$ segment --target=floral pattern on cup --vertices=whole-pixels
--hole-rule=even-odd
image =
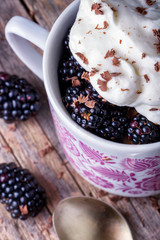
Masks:
[[[67,158],[78,173],[88,181],[97,187],[105,191],[116,194],[124,196],[148,196],[156,193],[154,192],[160,193],[160,156],[148,157],[143,159],[131,158],[124,158],[119,160],[117,156],[110,156],[95,149],[94,149],[78,139],[75,138],[60,122],[56,116],[51,109],[59,140],[62,146],[64,151]],[[144,174],[148,176],[147,178],[144,178]]]

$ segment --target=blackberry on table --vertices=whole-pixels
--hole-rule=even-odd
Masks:
[[[128,136],[129,140],[130,140],[135,144],[143,144],[152,143],[160,141],[160,126],[158,125],[156,125],[148,120],[148,119],[140,114],[137,114],[131,121],[129,125],[128,132]]]
[[[41,106],[40,96],[31,84],[26,81],[28,80],[19,77],[15,75],[10,75],[6,73],[2,72],[0,72],[0,118],[2,118],[8,123],[13,122],[16,120],[21,120],[23,121],[28,119],[29,117],[37,114]]]
[[[6,210],[10,212],[13,219],[14,218],[18,218],[22,220],[24,220],[31,216],[32,217],[36,216],[46,204],[46,196],[45,191],[38,183],[32,174],[26,169],[22,169],[21,167],[17,167],[15,163],[12,162],[8,164],[6,163],[0,164],[0,199],[2,203],[6,205]]]

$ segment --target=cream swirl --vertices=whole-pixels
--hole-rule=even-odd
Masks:
[[[119,106],[128,106],[135,107],[137,111],[145,116],[151,121],[160,125],[160,0],[155,1],[147,0],[136,0],[132,1],[124,0],[81,0],[79,10],[74,24],[71,29],[69,45],[72,53],[77,60],[90,74],[90,79],[91,83],[98,93],[108,101]]]

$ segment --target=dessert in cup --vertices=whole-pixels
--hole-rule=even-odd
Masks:
[[[82,0],[79,7],[79,1],[75,1],[60,15],[49,34],[39,26],[27,20],[18,17],[11,19],[6,28],[6,38],[17,54],[33,72],[43,79],[49,100],[57,133],[67,158],[80,175],[96,186],[111,193],[126,196],[147,196],[160,193],[160,139],[159,120],[160,108],[158,75],[160,71],[159,48],[159,1],[153,2],[147,1],[139,6],[139,0],[132,3],[125,1],[96,1]],[[42,59],[23,38],[26,38],[44,50],[43,63],[43,76],[41,66]],[[20,44],[14,43],[15,38]],[[27,46],[28,51],[23,50]]]

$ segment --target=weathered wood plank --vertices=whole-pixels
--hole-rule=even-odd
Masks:
[[[151,204],[148,198],[144,198],[141,202],[141,199],[130,199],[126,202],[126,198],[122,198],[116,205],[112,200],[109,199],[113,199],[115,198],[111,195],[107,195],[106,197],[103,197],[103,199],[111,204],[115,205],[118,210],[124,215],[132,227],[132,231],[135,239],[139,240],[140,239],[145,239],[147,240],[152,235],[152,239],[159,240],[160,228],[160,217],[158,212],[156,209],[152,208]],[[64,155],[63,153],[55,135],[53,133],[55,132],[48,130],[52,128],[52,120],[48,122],[47,123],[47,128],[45,125],[44,116],[42,120],[40,114],[38,117],[39,123],[43,125],[43,129],[54,145],[59,153],[64,159]],[[99,197],[99,191],[89,184],[85,184],[85,182],[82,178],[77,175],[73,169],[68,166],[72,174],[75,178],[81,188],[82,188],[86,195],[92,195],[96,197]],[[47,29],[51,28],[52,24],[48,19],[42,17],[45,10],[44,10],[40,19],[38,14],[35,18],[40,25],[45,26],[47,25]],[[135,210],[138,209],[144,208],[145,205],[142,205],[142,201],[145,202],[148,207],[144,212]],[[34,7],[31,3],[32,1],[25,0],[25,2],[30,4],[30,7],[32,7],[34,12],[35,4],[37,3],[34,3]],[[146,219],[148,219],[148,224],[144,224],[144,220],[143,220],[147,215]],[[45,113],[46,115],[48,110],[46,110]],[[157,216],[154,219],[153,216]],[[54,5],[55,3],[57,1],[54,1]],[[40,20],[43,18],[43,21]],[[43,1],[46,2],[45,0]],[[155,225],[156,227],[153,226]]]
[[[17,124],[17,128],[16,131],[10,131],[6,124],[2,126],[4,127],[0,129],[0,131],[4,137],[7,143],[11,148],[14,155],[23,167],[31,169],[34,174],[37,178],[41,182],[43,187],[47,190],[48,200],[49,198],[48,206],[52,212],[56,204],[63,198],[67,197],[73,192],[77,192],[77,187],[74,183],[73,180],[66,170],[65,165],[62,165],[61,159],[57,153],[54,149],[54,147],[48,140],[34,118],[29,120],[29,121]],[[49,153],[43,156],[43,152],[48,148]],[[63,173],[63,178],[58,179],[61,173]],[[0,123],[1,126],[1,120]]]
[[[0,239],[18,240],[21,239],[21,240],[26,239],[33,239],[39,240],[39,239],[43,240],[48,239],[54,239],[55,235],[53,228],[48,228],[47,231],[47,236],[45,230],[46,232],[45,225],[46,227],[51,216],[49,211],[45,208],[43,210],[36,218],[31,218],[24,222],[19,220],[13,220],[10,215],[5,209],[5,205],[0,204]],[[1,134],[0,135],[0,163],[4,162],[16,162],[18,166],[19,165],[17,160],[13,154],[12,150]]]

